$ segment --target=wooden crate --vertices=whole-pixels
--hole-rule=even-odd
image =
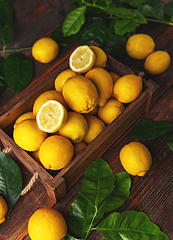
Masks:
[[[40,180],[44,185],[49,196],[57,201],[59,201],[74,184],[83,174],[85,170],[92,161],[99,157],[127,131],[140,118],[147,113],[154,103],[156,98],[159,86],[151,80],[147,81],[143,78],[143,90],[139,97],[134,101],[126,106],[124,112],[120,115],[110,124],[82,151],[75,157],[72,160],[66,167],[59,171],[50,171],[45,169],[40,165],[25,151],[18,146],[12,139],[12,131],[14,122],[18,116],[25,112],[30,111],[36,98],[43,92],[54,88],[54,81],[56,76],[62,71],[68,67],[68,57],[65,61],[58,65],[48,74],[27,88],[27,93],[25,90],[25,94],[13,107],[0,117],[0,140],[4,148],[11,147],[13,155],[33,174],[37,172]],[[110,56],[108,56],[108,69],[116,72],[121,75],[129,74],[130,73],[138,75],[138,74],[120,62],[114,59]]]

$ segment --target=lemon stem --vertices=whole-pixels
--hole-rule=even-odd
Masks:
[[[4,47],[3,50],[0,51],[0,53],[9,52],[13,52],[24,51],[29,50],[33,47],[28,47],[28,48],[14,49],[10,49],[6,50]]]
[[[171,22],[161,20],[153,19],[146,18],[147,21],[155,22],[160,23],[167,24],[173,26],[173,23]]]

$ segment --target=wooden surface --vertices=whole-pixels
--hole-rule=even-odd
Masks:
[[[143,177],[132,177],[132,184],[130,197],[122,207],[115,210],[120,212],[131,209],[145,212],[153,222],[159,226],[164,233],[168,234],[170,240],[173,239],[173,223],[172,184],[173,154],[172,152],[164,141],[167,136],[150,141],[142,142],[147,146],[151,153],[153,158],[153,163],[150,171]],[[67,13],[75,7],[70,0],[62,1],[60,0],[56,1],[52,0],[46,1],[30,1],[26,3],[16,0],[9,0],[15,11],[14,22],[14,28],[15,34],[13,40],[7,48],[29,47],[40,37],[49,35],[64,19]],[[30,216],[37,208],[49,206],[58,210],[68,219],[69,208],[71,203],[75,200],[81,187],[82,179],[79,180],[61,201],[57,204],[49,198],[43,185],[37,180],[32,189],[25,195],[20,198],[10,215],[8,220],[0,227],[0,239],[5,240],[29,240],[27,233],[27,223]],[[146,117],[155,120],[165,120],[173,123],[173,61],[168,69],[165,73],[158,76],[145,75],[145,79],[151,79],[160,85],[159,96],[156,103]],[[173,27],[167,25],[155,23],[149,23],[138,28],[138,32],[147,33],[152,36],[156,43],[156,49],[168,50],[173,60]],[[126,143],[135,140],[129,136],[129,131],[122,138],[102,155],[102,158],[108,162],[115,173],[123,171],[118,156],[120,150]],[[34,75],[31,84],[32,84],[48,74],[50,69],[58,62],[61,62],[64,57],[71,51],[74,46],[61,49],[56,63],[42,64],[34,61]],[[7,91],[0,96],[0,116],[8,109],[18,102],[22,94],[15,95],[9,88]],[[131,59],[127,56],[121,61],[125,64],[140,71],[143,71],[143,61],[135,60]],[[19,164],[23,177],[24,187],[32,176],[27,169]],[[92,232],[90,239],[104,239],[101,235],[96,232]],[[24,54],[32,58],[30,50]],[[1,53],[0,57],[7,57]]]

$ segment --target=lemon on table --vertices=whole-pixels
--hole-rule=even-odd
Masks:
[[[86,116],[85,114],[86,121],[87,119],[88,127],[88,131],[86,135],[83,140],[84,140],[84,142],[88,144],[98,136],[106,127],[107,126],[103,123],[104,122],[97,117],[92,115],[87,114]]]
[[[115,99],[108,99],[108,100],[105,105],[106,106],[100,107],[98,109],[98,116],[104,123],[108,125],[109,124],[121,114],[124,110],[124,105],[122,103]]]
[[[145,70],[151,74],[156,75],[161,74],[167,70],[170,64],[171,58],[168,52],[160,50],[159,50],[150,54],[146,59],[144,65]]]
[[[129,174],[133,175],[144,176],[146,173],[150,168],[152,164],[152,158],[150,153],[146,146],[139,142],[131,142],[123,147],[120,151],[120,153],[119,155],[121,163],[123,167]]]
[[[68,110],[68,107],[63,97],[61,92],[54,90],[49,90],[47,91],[46,91],[39,95],[35,101],[33,105],[33,115],[36,116],[40,108],[46,101],[51,100],[55,100],[59,102]]]
[[[33,112],[27,112],[23,114],[18,117],[15,122],[13,127],[15,128],[17,125],[18,124],[24,120],[29,119],[35,119],[35,115],[34,117]]]
[[[97,89],[99,98],[98,99],[98,105],[100,106],[104,106],[108,98],[110,98],[111,95],[113,90],[113,81],[111,76],[109,72],[106,70],[100,67],[95,67],[93,68],[85,74],[85,77],[91,80],[96,87]]]
[[[138,33],[140,34],[135,34],[131,36],[128,40],[126,44],[126,50],[129,56],[135,59],[145,59],[148,55],[154,51],[155,47],[155,43],[152,37],[146,34]]]
[[[57,42],[52,39],[48,37],[43,37],[35,42],[32,48],[32,56],[38,61],[42,63],[48,63],[54,60],[58,54],[59,50],[59,46]]]
[[[28,224],[28,232],[31,239],[32,240],[62,240],[67,234],[67,225],[65,220],[61,213],[54,209],[48,208],[40,208],[33,213],[29,219]]]
[[[75,72],[82,73],[84,73],[90,70],[93,66],[95,62],[95,55],[93,51],[87,45],[83,45],[76,48],[72,53],[69,58],[69,65],[71,69]]]
[[[5,217],[8,211],[8,207],[6,202],[2,196],[0,194],[0,224],[1,224],[5,221]]]
[[[123,103],[129,103],[133,101],[139,96],[142,91],[143,86],[142,79],[140,76],[137,76],[133,74],[128,74],[121,77],[115,82],[113,91],[114,93],[115,98],[119,101]]]
[[[47,137],[47,133],[40,130],[37,125],[36,121],[33,119],[26,119],[21,122],[14,128],[13,133],[13,138],[16,144],[26,151],[34,151],[38,150],[40,146],[44,140]]]
[[[82,141],[86,134],[88,130],[88,125],[86,120],[82,114],[76,112],[70,111],[72,112],[68,112],[68,118],[66,124],[59,130],[59,134],[65,137],[66,137],[74,143],[76,143]]]
[[[67,120],[67,111],[63,105],[59,102],[54,100],[49,100],[42,105],[37,114],[36,119],[39,129],[43,131],[48,133],[52,133],[57,132],[60,128],[64,126]]]
[[[83,140],[77,143],[75,143],[73,144],[74,148],[74,156],[75,156],[81,152],[87,145]]]
[[[107,60],[107,56],[106,54],[100,47],[91,45],[90,47],[89,45],[90,48],[94,53],[96,57],[94,65],[94,67],[100,67],[105,68],[106,66]]]
[[[98,100],[98,93],[96,88],[92,81],[87,78],[83,76],[74,76],[76,77],[69,78],[65,83],[62,90],[62,94],[68,106],[73,110],[80,113],[86,113],[90,112],[97,106]]]
[[[74,148],[71,142],[66,137],[58,135],[52,135],[54,136],[50,136],[44,140],[44,141],[41,145],[39,151],[39,157],[40,161],[45,168],[48,169],[55,170],[59,170],[63,168],[72,160],[74,153]]]
[[[73,71],[73,70],[69,68],[70,69],[67,69],[59,73],[55,80],[54,85],[55,85],[55,89],[60,92],[62,92],[62,89],[64,84],[67,80],[68,78],[73,77],[78,75],[79,74]]]

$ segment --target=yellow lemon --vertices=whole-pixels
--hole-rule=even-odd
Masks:
[[[124,105],[122,103],[115,99],[108,99],[108,100],[105,105],[106,106],[100,107],[98,109],[98,116],[104,123],[108,125],[109,124],[121,114],[124,110]]]
[[[152,164],[152,158],[150,153],[146,146],[139,142],[131,142],[123,147],[120,152],[120,155],[119,155],[121,163],[123,167],[129,174],[133,175],[144,176],[146,173],[150,168]]]
[[[13,138],[17,145],[18,145],[23,149],[27,151],[34,151],[38,150],[40,146],[44,140],[47,136],[47,133],[44,132],[39,129],[35,120],[33,119],[26,119],[21,122],[14,128],[13,133]]]
[[[22,122],[23,120],[30,119],[35,119],[35,115],[34,117],[33,112],[27,112],[18,117],[16,121],[15,122],[13,127],[15,128],[16,127],[18,123]]]
[[[62,89],[64,84],[67,80],[68,78],[73,77],[78,75],[79,74],[73,71],[73,70],[69,68],[70,69],[67,69],[58,74],[58,75],[55,80],[54,85],[55,83],[55,89],[60,92],[62,92]]]
[[[88,125],[86,120],[82,114],[76,112],[70,111],[72,112],[68,112],[68,118],[66,124],[59,130],[59,134],[65,137],[66,137],[74,143],[76,143],[82,141],[86,134],[88,130]]]
[[[95,55],[93,51],[87,45],[83,45],[76,48],[72,53],[69,58],[69,65],[71,69],[75,72],[82,73],[84,73],[90,70],[93,66],[95,62]]]
[[[86,135],[83,140],[84,140],[84,142],[88,144],[98,136],[106,127],[107,126],[103,123],[104,122],[95,116],[91,115],[85,115],[86,121],[87,119],[88,127],[88,131]]]
[[[59,102],[54,100],[49,100],[42,105],[37,114],[36,119],[39,129],[40,129],[45,132],[52,133],[57,132],[60,128],[64,126],[67,120],[67,111],[63,105]]]
[[[112,71],[109,72],[111,76],[113,81],[113,86],[117,80],[121,77],[119,74]],[[113,91],[112,92],[112,93],[110,97],[111,98],[115,98]]]
[[[59,45],[52,39],[48,37],[45,37],[40,39],[35,42],[32,48],[32,56],[38,61],[42,63],[48,63],[54,60],[58,54],[59,50]]]
[[[74,148],[71,142],[66,138],[62,136],[58,135],[52,135],[54,136],[50,136],[44,140],[44,141],[41,145],[39,151],[39,158],[41,162],[46,169],[57,170],[59,170],[63,168],[72,160],[74,153]]]
[[[106,66],[107,61],[107,57],[106,53],[99,47],[95,46],[90,45],[92,46],[89,46],[94,53],[96,57],[94,65],[94,67],[100,67],[105,68]]]
[[[0,224],[1,224],[5,221],[5,217],[8,211],[8,207],[6,202],[2,196],[0,194]]]
[[[98,93],[96,88],[94,84],[87,78],[83,76],[74,76],[76,77],[69,78],[65,83],[63,87],[62,94],[68,106],[73,110],[80,113],[87,113],[91,111],[96,107],[98,100]]]
[[[156,75],[161,74],[167,70],[170,64],[171,58],[169,54],[165,51],[158,50],[150,54],[146,59],[144,65],[145,70],[151,74]]]
[[[55,100],[59,102],[68,110],[68,107],[62,95],[62,93],[55,90],[49,90],[47,91],[46,91],[39,95],[35,101],[33,105],[33,115],[36,116],[40,108],[43,104],[49,100]]]
[[[113,81],[111,76],[109,73],[109,72],[102,68],[98,67],[95,67],[93,68],[85,74],[85,77],[89,79],[93,82],[97,89],[99,98],[98,101],[98,105],[100,106],[104,106],[108,98],[110,98],[111,95],[113,90]]]
[[[75,156],[81,152],[87,145],[83,140],[80,142],[72,144],[74,145],[74,156]]]
[[[28,232],[31,239],[32,240],[62,240],[67,234],[67,225],[65,220],[61,213],[54,209],[48,208],[40,208],[33,213],[29,219],[28,224]]]
[[[142,79],[140,76],[137,76],[132,74],[128,74],[119,78],[114,85],[114,95],[117,100],[123,103],[129,103],[133,101],[139,96],[142,91],[143,86]]]
[[[154,51],[155,47],[155,43],[152,37],[146,34],[138,33],[140,34],[135,34],[131,36],[128,40],[126,44],[126,50],[129,56],[135,59],[145,59],[148,55]]]

